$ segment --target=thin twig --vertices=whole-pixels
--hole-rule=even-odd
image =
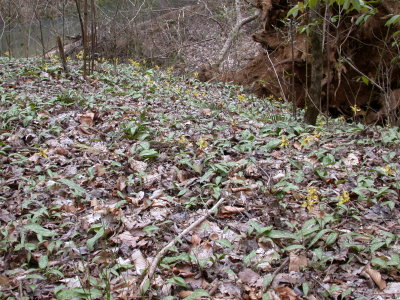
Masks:
[[[265,51],[267,57],[271,65],[275,75],[277,81],[280,89],[281,95],[281,96],[284,100],[285,103],[288,102],[283,88],[278,75],[274,64],[271,59],[268,51]]]
[[[266,292],[272,283],[274,279],[281,270],[286,266],[289,261],[289,258],[286,258],[279,267],[275,270],[271,276],[272,276],[271,281],[270,279],[269,283],[264,286],[263,287],[261,291],[263,295]]]
[[[144,277],[139,287],[138,291],[136,295],[138,297],[141,295],[145,294],[146,290],[145,291],[145,286],[150,286],[150,281],[153,276],[160,261],[166,252],[173,246],[174,246],[177,241],[181,240],[184,235],[188,233],[199,225],[207,219],[213,212],[217,210],[220,205],[224,202],[224,198],[221,198],[212,208],[207,211],[207,213],[198,219],[183,231],[171,241],[162,249],[159,252],[153,260],[147,273]]]
[[[386,92],[384,88],[377,83],[371,78],[360,70],[355,66],[353,64],[348,58],[342,57],[341,57],[343,60],[344,61],[357,72],[364,77],[369,80],[369,82],[383,92]]]

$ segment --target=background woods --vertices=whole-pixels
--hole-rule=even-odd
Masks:
[[[187,70],[200,70],[200,79],[230,81],[247,86],[259,96],[275,95],[294,102],[295,106],[307,108],[306,122],[315,123],[317,113],[328,113],[333,116],[343,115],[349,118],[363,120],[368,123],[396,123],[399,115],[398,91],[399,87],[399,43],[398,24],[399,2],[392,0],[385,0],[367,4],[358,0],[312,1],[300,2],[287,0],[229,1],[142,1],[66,1],[10,1],[2,0],[1,15],[3,22],[1,38],[2,52],[18,56],[28,56],[34,54],[56,53],[56,36],[61,35],[67,56],[82,50],[85,74],[92,68],[95,56],[116,59],[127,58],[150,61],[156,64],[173,64]]]

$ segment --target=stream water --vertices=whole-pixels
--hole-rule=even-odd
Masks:
[[[0,21],[0,56],[25,57],[40,56],[44,51],[46,52],[56,47],[56,36],[73,36],[80,33],[79,19],[75,16],[69,16],[64,18],[60,17],[50,18],[43,18],[38,21],[32,12],[31,20],[26,20],[24,23],[14,22],[6,26]],[[176,8],[198,2],[195,0],[144,0],[147,6],[146,10],[153,13],[138,15],[142,20],[146,20],[151,16],[155,16],[164,13],[169,9]],[[117,6],[119,2],[115,1],[100,7],[102,15],[107,15],[111,17],[115,17],[115,11],[122,8]],[[130,8],[126,7],[122,9],[126,11]]]

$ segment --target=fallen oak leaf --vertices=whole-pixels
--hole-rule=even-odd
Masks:
[[[136,272],[141,275],[143,274],[148,267],[148,263],[147,261],[140,250],[136,250],[132,253],[131,258],[135,265]]]
[[[86,113],[82,115],[79,115],[79,120],[80,124],[85,126],[90,127],[93,125],[93,122],[95,114],[94,113],[89,111],[89,112]]]
[[[102,165],[96,165],[95,167],[95,171],[96,175],[100,177],[106,173],[106,168]]]
[[[307,266],[307,264],[308,264],[306,255],[297,255],[294,253],[290,253],[289,270],[290,271],[294,271],[298,272],[299,271],[303,268]]]
[[[221,206],[219,212],[224,215],[231,214],[235,214],[240,213],[245,211],[245,208],[230,206]]]
[[[232,192],[236,193],[237,192],[245,191],[256,190],[259,186],[257,184],[253,184],[253,185],[242,187],[235,188],[231,188]]]
[[[211,116],[212,112],[211,109],[206,108],[202,110],[201,113],[205,116]]]
[[[279,299],[297,300],[298,300],[302,299],[298,296],[296,294],[292,289],[286,286],[279,286],[275,288],[274,287],[275,292],[279,295]]]
[[[383,280],[381,275],[380,272],[377,271],[371,268],[370,264],[367,264],[367,265],[363,270],[365,273],[369,275],[374,282],[378,287],[381,290],[385,289],[387,285],[385,280]]]

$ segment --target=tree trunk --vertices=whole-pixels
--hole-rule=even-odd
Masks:
[[[83,44],[84,50],[83,58],[84,60],[84,76],[87,76],[89,72],[87,71],[90,70],[89,52],[89,32],[88,27],[89,29],[88,23],[89,25],[88,8],[88,0],[84,0],[84,36],[83,40],[84,46]]]
[[[95,52],[97,41],[97,16],[96,5],[95,0],[91,0],[91,47],[90,51],[91,63],[91,71],[92,75],[94,73],[95,59]]]
[[[318,115],[321,110],[321,94],[322,88],[323,66],[323,40],[322,33],[320,12],[321,4],[319,0],[314,8],[311,9],[311,16],[310,23],[316,24],[311,27],[310,40],[311,62],[311,80],[309,92],[306,98],[306,105],[304,118],[304,122],[311,125],[315,125],[317,120]]]
[[[57,41],[59,52],[60,59],[62,63],[64,71],[67,75],[69,73],[69,69],[68,68],[65,54],[64,50],[64,46],[62,40],[60,36],[57,36]]]
[[[79,19],[81,28],[82,37],[82,41],[84,50],[83,59],[83,75],[86,76],[87,74],[87,62],[88,44],[88,40],[87,42],[88,37],[87,30],[87,24],[82,17],[81,6],[81,0],[75,0],[75,2],[77,9]],[[85,4],[87,4],[87,0],[85,0],[84,8],[84,12],[87,8]],[[86,18],[85,15],[84,18]]]

